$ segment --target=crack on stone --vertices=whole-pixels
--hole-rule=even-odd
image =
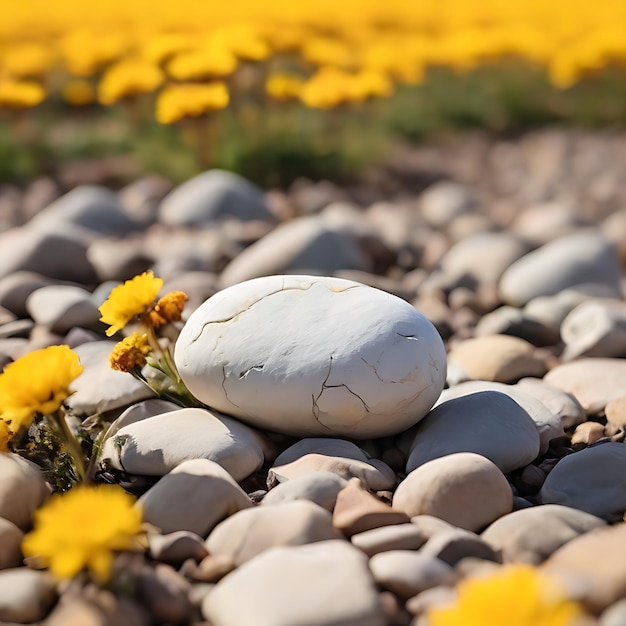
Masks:
[[[382,356],[382,355],[377,359],[376,364],[368,362],[364,357],[360,357],[363,362],[370,368],[371,368],[375,375],[381,383],[388,384],[401,384],[405,383],[407,379],[399,380],[401,381],[395,380],[390,380],[382,378],[377,370],[377,366],[378,362]]]
[[[417,335],[413,334],[405,334],[398,332],[396,332],[397,335],[401,337],[417,341],[419,340],[419,337]]]
[[[257,371],[262,371],[264,367],[264,364],[260,364],[251,367],[239,373],[239,380],[244,379],[247,377],[250,372],[254,370]]]
[[[284,280],[282,281],[281,288],[267,294],[266,294],[253,302],[245,308],[241,310],[229,317],[217,320],[211,320],[203,323],[198,332],[191,340],[189,344],[193,344],[203,333],[206,327],[212,324],[224,324],[232,321],[250,310],[254,306],[267,298],[282,292],[294,290],[307,291],[314,285],[312,283],[304,287],[284,287]]]
[[[223,374],[223,378],[221,384],[225,397],[228,402],[234,406],[238,408],[242,408],[240,406],[235,403],[229,398],[228,393],[226,389],[226,367],[224,364],[222,367]]]

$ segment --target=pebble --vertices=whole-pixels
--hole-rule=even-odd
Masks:
[[[370,557],[376,554],[391,550],[417,550],[422,547],[428,538],[428,535],[414,523],[405,523],[379,527],[353,534],[350,539],[353,545],[361,550]]]
[[[175,347],[175,359],[182,379],[193,394],[208,405],[256,426],[291,435],[307,436],[348,434],[355,439],[387,435],[399,432],[420,420],[436,400],[444,385],[446,368],[443,342],[432,324],[405,301],[370,287],[339,279],[298,276],[272,276],[240,284],[220,292],[206,302],[192,314],[183,328]]]
[[[428,223],[438,228],[442,228],[460,216],[477,212],[479,207],[472,189],[468,186],[451,181],[443,181],[432,184],[419,196],[419,205],[420,213]]]
[[[498,518],[511,512],[513,505],[513,494],[507,479],[496,465],[483,456],[472,453],[456,453],[429,461],[411,472],[398,486],[393,497],[393,508],[404,512],[411,517],[422,514],[430,515],[440,518],[457,527],[473,531],[479,531]]]
[[[260,189],[242,177],[234,173],[217,169],[213,169],[200,174],[180,185],[167,194],[160,204],[158,216],[162,223],[172,226],[201,226],[225,219],[275,221],[274,217],[269,211]]]
[[[333,526],[331,513],[319,506],[304,499],[270,506],[256,507],[239,511],[230,516],[215,527],[206,540],[206,547],[211,555],[219,556],[224,555],[231,557],[237,567],[265,551],[281,546],[292,546],[308,544],[327,540],[340,538],[341,534]]]
[[[453,585],[457,579],[457,574],[451,566],[441,560],[410,550],[390,550],[375,555],[370,558],[369,565],[376,583],[383,587],[404,598],[408,598],[428,589],[442,585]]]
[[[36,571],[25,568],[17,568],[0,570],[0,621],[5,622],[30,623],[42,620],[48,613],[57,598],[56,585],[54,580],[48,572]]]
[[[581,446],[589,446],[605,436],[605,429],[603,425],[597,422],[585,422],[578,425],[571,437],[571,443],[573,447]]]
[[[505,305],[483,316],[478,322],[475,329],[475,335],[479,337],[489,335],[507,335],[520,338],[537,347],[546,346],[552,346],[558,344],[560,340],[559,328],[548,325],[526,313],[525,310]]]
[[[575,598],[579,599],[590,612],[598,614],[626,596],[626,562],[623,557],[626,546],[626,524],[622,523],[615,526],[599,529],[585,534],[567,543],[553,554],[545,563],[543,567],[547,574],[560,578],[565,587]]]
[[[592,530],[606,526],[606,522],[600,518],[568,506],[557,504],[544,504],[515,511],[495,521],[481,533],[481,538],[495,550],[500,552],[504,563],[520,562],[538,565],[544,561],[563,545]]]
[[[610,402],[624,395],[624,381],[626,377],[626,360],[614,358],[582,358],[571,362],[560,365],[549,371],[544,378],[545,382],[564,391],[573,395],[580,403],[588,416],[601,413]]]
[[[173,531],[175,532],[165,534],[151,533],[147,535],[149,554],[154,560],[172,565],[180,565],[188,559],[193,559],[199,562],[208,555],[201,536],[189,531]]]
[[[353,624],[361,626],[383,626],[387,624],[373,578],[367,565],[367,557],[344,541],[326,541],[312,545],[274,548],[246,563],[223,579],[207,595],[202,604],[202,614],[215,626],[310,626],[333,626]]]
[[[58,281],[53,280],[35,272],[25,271],[17,271],[1,278],[0,279],[0,306],[7,309],[19,318],[24,318],[28,316],[28,312],[26,306],[26,302],[29,296],[35,291],[40,288],[51,285]]]
[[[21,545],[23,537],[23,533],[14,523],[0,516],[0,570],[19,567],[22,563]]]
[[[133,474],[161,476],[190,459],[208,459],[217,463],[226,469],[236,481],[241,481],[261,467],[264,461],[264,453],[260,435],[247,426],[229,417],[201,408],[179,408],[130,423],[118,429],[113,437],[109,437],[104,443],[100,460],[101,464]]]
[[[347,484],[347,480],[330,471],[318,470],[288,480],[277,485],[266,494],[261,503],[266,506],[299,500],[308,500],[331,512],[333,511],[339,491]]]
[[[420,554],[441,560],[453,567],[463,559],[471,557],[488,561],[501,562],[501,558],[498,552],[493,549],[475,533],[458,528],[451,529],[434,534],[420,550]]]
[[[188,531],[206,538],[217,524],[232,514],[252,506],[252,502],[227,471],[216,463],[207,459],[193,459],[182,462],[140,497],[138,503],[143,513],[143,520],[157,527],[164,534],[180,531]]]
[[[607,421],[607,430],[611,430],[613,432],[618,432],[626,429],[626,395],[624,395],[607,403],[605,410],[605,414]]]
[[[532,344],[520,338],[506,335],[488,335],[465,340],[452,348],[448,355],[448,382],[453,385],[466,380],[483,380],[506,383],[513,383],[524,377],[542,377],[547,371],[545,360],[536,356]]]
[[[523,408],[507,395],[494,391],[484,391],[449,400],[437,406],[418,425],[406,468],[407,473],[434,459],[458,452],[473,452],[485,456],[505,473],[522,468],[537,457],[540,447],[540,437],[534,422]]]
[[[527,254],[513,264],[503,273],[500,283],[500,294],[503,302],[516,306],[522,306],[538,296],[552,295],[568,288],[589,283],[605,285],[612,289],[617,298],[620,294],[620,281],[621,271],[614,246],[605,238],[590,230],[578,232],[558,238]]]
[[[0,453],[0,475],[2,479],[0,483],[0,518],[3,518],[16,525],[20,530],[25,531],[29,530],[32,524],[32,516],[36,509],[40,507],[49,495],[49,491],[42,472],[38,466],[16,454],[10,453]]]
[[[602,300],[588,300],[580,304],[570,312],[561,324],[560,332],[565,346],[562,356],[563,360],[570,360],[586,357],[626,357],[626,302],[615,300],[604,299]]]
[[[539,495],[541,501],[545,504],[559,504],[581,510],[611,521],[615,521],[622,518],[626,509],[626,493],[623,482],[626,471],[626,444],[609,442],[589,447],[561,459],[550,473],[543,485]]]

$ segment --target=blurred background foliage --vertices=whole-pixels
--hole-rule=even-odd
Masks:
[[[447,0],[443,2],[420,0],[269,1],[233,0],[229,3],[183,0],[176,3],[112,0],[95,5],[69,0],[24,0],[3,6],[0,22],[0,181],[22,182],[42,174],[55,176],[66,162],[110,160],[119,171],[120,184],[144,173],[158,173],[177,183],[210,166],[232,169],[265,186],[286,185],[299,176],[343,180],[385,155],[393,141],[425,141],[464,129],[481,128],[494,133],[511,133],[546,124],[622,128],[626,119],[626,4],[623,0],[571,1],[566,5],[535,0]]]

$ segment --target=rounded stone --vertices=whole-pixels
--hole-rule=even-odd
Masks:
[[[609,442],[590,447],[565,457],[558,462],[545,481],[539,495],[541,502],[568,506],[611,521],[616,521],[622,518],[626,509],[626,489],[624,489],[624,477],[626,473],[626,444]]]
[[[444,520],[458,527],[473,531],[479,531],[498,518],[511,512],[513,507],[513,495],[511,487],[500,469],[486,457],[473,453],[458,453],[435,459],[422,465],[413,471],[400,483],[393,497],[393,507],[406,513],[411,517],[423,514],[431,515]]]
[[[414,441],[407,463],[407,473],[434,459],[458,452],[473,452],[484,456],[492,461],[505,473],[524,467],[536,458],[540,449],[540,437],[534,422],[526,411],[508,395],[494,391],[484,391],[449,400],[434,408],[417,427]]]
[[[412,306],[399,298],[356,282],[326,277],[300,276],[271,276],[248,281],[223,290],[208,300],[193,313],[185,325],[176,344],[175,359],[182,379],[193,394],[207,405],[257,426],[296,436],[346,434],[357,439],[395,434],[416,423],[424,417],[443,389],[446,373],[445,347],[434,326]]]

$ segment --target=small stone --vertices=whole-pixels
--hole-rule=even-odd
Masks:
[[[348,483],[338,494],[333,514],[333,525],[344,533],[348,537],[364,531],[383,526],[408,523],[411,519],[405,513],[392,508],[371,494],[362,487],[358,478],[353,478]]]
[[[480,530],[498,518],[512,511],[513,494],[507,479],[496,465],[483,456],[472,453],[458,453],[449,455],[427,462],[411,472],[399,485],[393,497],[393,508],[404,512],[411,517],[422,514],[432,515],[463,529],[474,531]]]
[[[196,397],[210,406],[259,427],[294,436],[348,436],[358,439],[395,434],[420,420],[439,395],[445,380],[445,350],[441,339],[433,325],[405,301],[362,284],[327,277],[295,276],[269,276],[226,288],[208,300],[189,317],[176,344],[175,359],[183,381]]]
[[[275,223],[275,218],[269,211],[261,191],[253,184],[235,173],[213,168],[198,175],[177,187],[164,198],[160,205],[159,216],[161,222],[171,226],[198,226],[229,219],[245,220],[260,220]]]
[[[616,297],[620,295],[620,279],[621,273],[615,248],[607,239],[592,230],[578,232],[558,238],[527,254],[510,266],[503,274],[500,283],[500,294],[504,302],[516,306],[520,306],[539,296],[555,294],[567,288],[588,283],[606,285],[613,289]]]
[[[472,532],[456,528],[447,531],[438,533],[432,536],[420,550],[421,554],[439,559],[453,567],[461,560],[470,557],[496,562],[501,562],[501,556],[477,535]]]
[[[126,240],[99,238],[92,242],[87,251],[87,255],[96,272],[100,282],[109,281],[117,281],[122,282],[128,280],[152,267],[154,259],[142,250],[141,240],[130,239]]]
[[[516,386],[524,392],[539,400],[548,410],[552,414],[558,416],[564,429],[573,427],[585,421],[585,413],[583,408],[575,397],[571,394],[550,385],[543,380],[535,378],[524,378],[519,381]]]
[[[610,521],[621,519],[626,509],[626,491],[623,487],[623,478],[626,471],[626,444],[609,442],[589,447],[561,459],[549,474],[539,494],[540,501],[546,504],[560,504],[584,511]]]
[[[454,569],[449,565],[438,559],[411,550],[393,550],[377,554],[370,558],[369,565],[375,580],[378,584],[394,593],[406,598],[413,596],[426,590],[441,585],[452,585],[458,580]]]
[[[536,426],[526,411],[507,395],[493,391],[483,391],[447,401],[434,408],[416,428],[414,441],[407,463],[406,472],[411,472],[428,461],[458,452],[473,452],[485,456],[505,473],[521,468],[534,460],[539,453],[540,441]]]
[[[188,531],[176,531],[165,535],[154,533],[148,533],[148,547],[151,558],[157,561],[174,565],[179,565],[188,559],[193,559],[200,562],[208,554],[201,536]]]
[[[215,583],[236,568],[235,562],[231,556],[223,554],[224,555],[207,555],[197,566],[194,562],[190,567],[184,567],[185,571],[183,572],[186,577],[196,581]],[[184,565],[188,566],[189,562]]]
[[[602,612],[597,626],[623,626],[626,622],[626,598],[619,600]]]
[[[234,563],[238,566],[265,551],[280,546],[294,546],[341,538],[340,533],[333,527],[331,514],[321,507],[305,500],[248,509],[234,514],[216,526],[207,539],[206,546],[211,555],[224,555],[232,557]]]
[[[24,568],[8,569],[0,571],[0,621],[7,622],[28,623],[40,621],[45,617],[57,598],[55,582],[49,573],[31,570]]]
[[[534,355],[534,346],[521,338],[504,335],[490,335],[468,339],[453,347],[448,355],[448,361],[450,368],[449,380],[452,384],[466,380],[484,380],[505,383],[515,382],[521,378],[531,376],[542,377],[547,370],[546,361]]]
[[[549,384],[572,394],[580,403],[588,415],[600,414],[604,410],[608,403],[624,395],[624,387],[623,383],[626,378],[626,360],[614,358],[585,358],[557,366],[545,375],[544,380]]]
[[[105,441],[100,462],[128,473],[146,475],[162,475],[190,459],[210,459],[225,468],[237,481],[241,481],[260,468],[265,458],[260,435],[247,426],[229,417],[202,408],[185,408],[167,412],[125,425]]]
[[[583,535],[567,543],[553,554],[543,565],[543,570],[548,574],[559,578],[572,597],[581,601],[588,610],[597,615],[619,600],[626,597],[626,562],[623,557],[626,546],[626,524],[622,523],[608,528],[601,528]]]
[[[22,563],[21,545],[23,537],[23,532],[12,522],[0,516],[0,570],[19,567]]]
[[[226,470],[216,463],[207,459],[191,459],[183,462],[166,475],[161,480],[142,495],[138,502],[142,509],[144,520],[160,529],[164,533],[186,530],[204,537],[222,520],[235,512],[252,506],[252,502]]]
[[[399,524],[374,528],[351,535],[351,541],[353,545],[361,550],[369,557],[388,550],[418,550],[426,541],[428,537],[416,524],[410,523]]]
[[[521,562],[538,565],[567,543],[588,532],[607,525],[605,521],[598,517],[569,507],[555,504],[546,504],[516,511],[495,521],[481,534],[481,538],[495,550],[501,552],[504,563]]]
[[[325,541],[314,545],[277,548],[267,552],[246,563],[223,579],[207,595],[202,605],[202,614],[215,626],[251,625],[260,626],[328,626],[335,625],[384,626],[386,622],[374,581],[367,566],[367,557],[344,541]]]
[[[607,421],[607,430],[611,429],[613,431],[617,432],[626,429],[626,395],[609,402],[605,408],[605,414]]]
[[[346,479],[339,476],[335,472],[323,471],[313,471],[313,472],[282,482],[268,492],[260,503],[264,506],[305,499],[314,503],[331,512],[333,511],[338,493],[347,483]]]
[[[521,309],[505,305],[483,316],[476,325],[475,336],[504,335],[510,335],[526,341],[535,346],[550,346],[558,344],[560,340],[558,329],[547,325],[540,321],[530,316]]]
[[[28,316],[28,312],[26,308],[26,301],[30,294],[39,288],[53,284],[55,281],[35,272],[25,271],[16,271],[0,279],[0,306],[10,311],[18,318],[24,318]]]
[[[580,445],[589,446],[605,436],[605,429],[602,424],[595,422],[585,422],[578,425],[572,435],[571,444],[575,447]]]
[[[43,473],[38,466],[16,454],[10,453],[0,453],[0,475],[2,479],[0,483],[0,518],[4,518],[18,527],[22,532],[31,529],[33,514],[42,504],[49,494]]]
[[[451,181],[441,181],[431,185],[419,196],[419,206],[421,215],[425,218],[428,223],[438,228],[442,228],[454,221],[458,216],[474,213],[478,208],[478,203],[471,188],[467,186]]]

